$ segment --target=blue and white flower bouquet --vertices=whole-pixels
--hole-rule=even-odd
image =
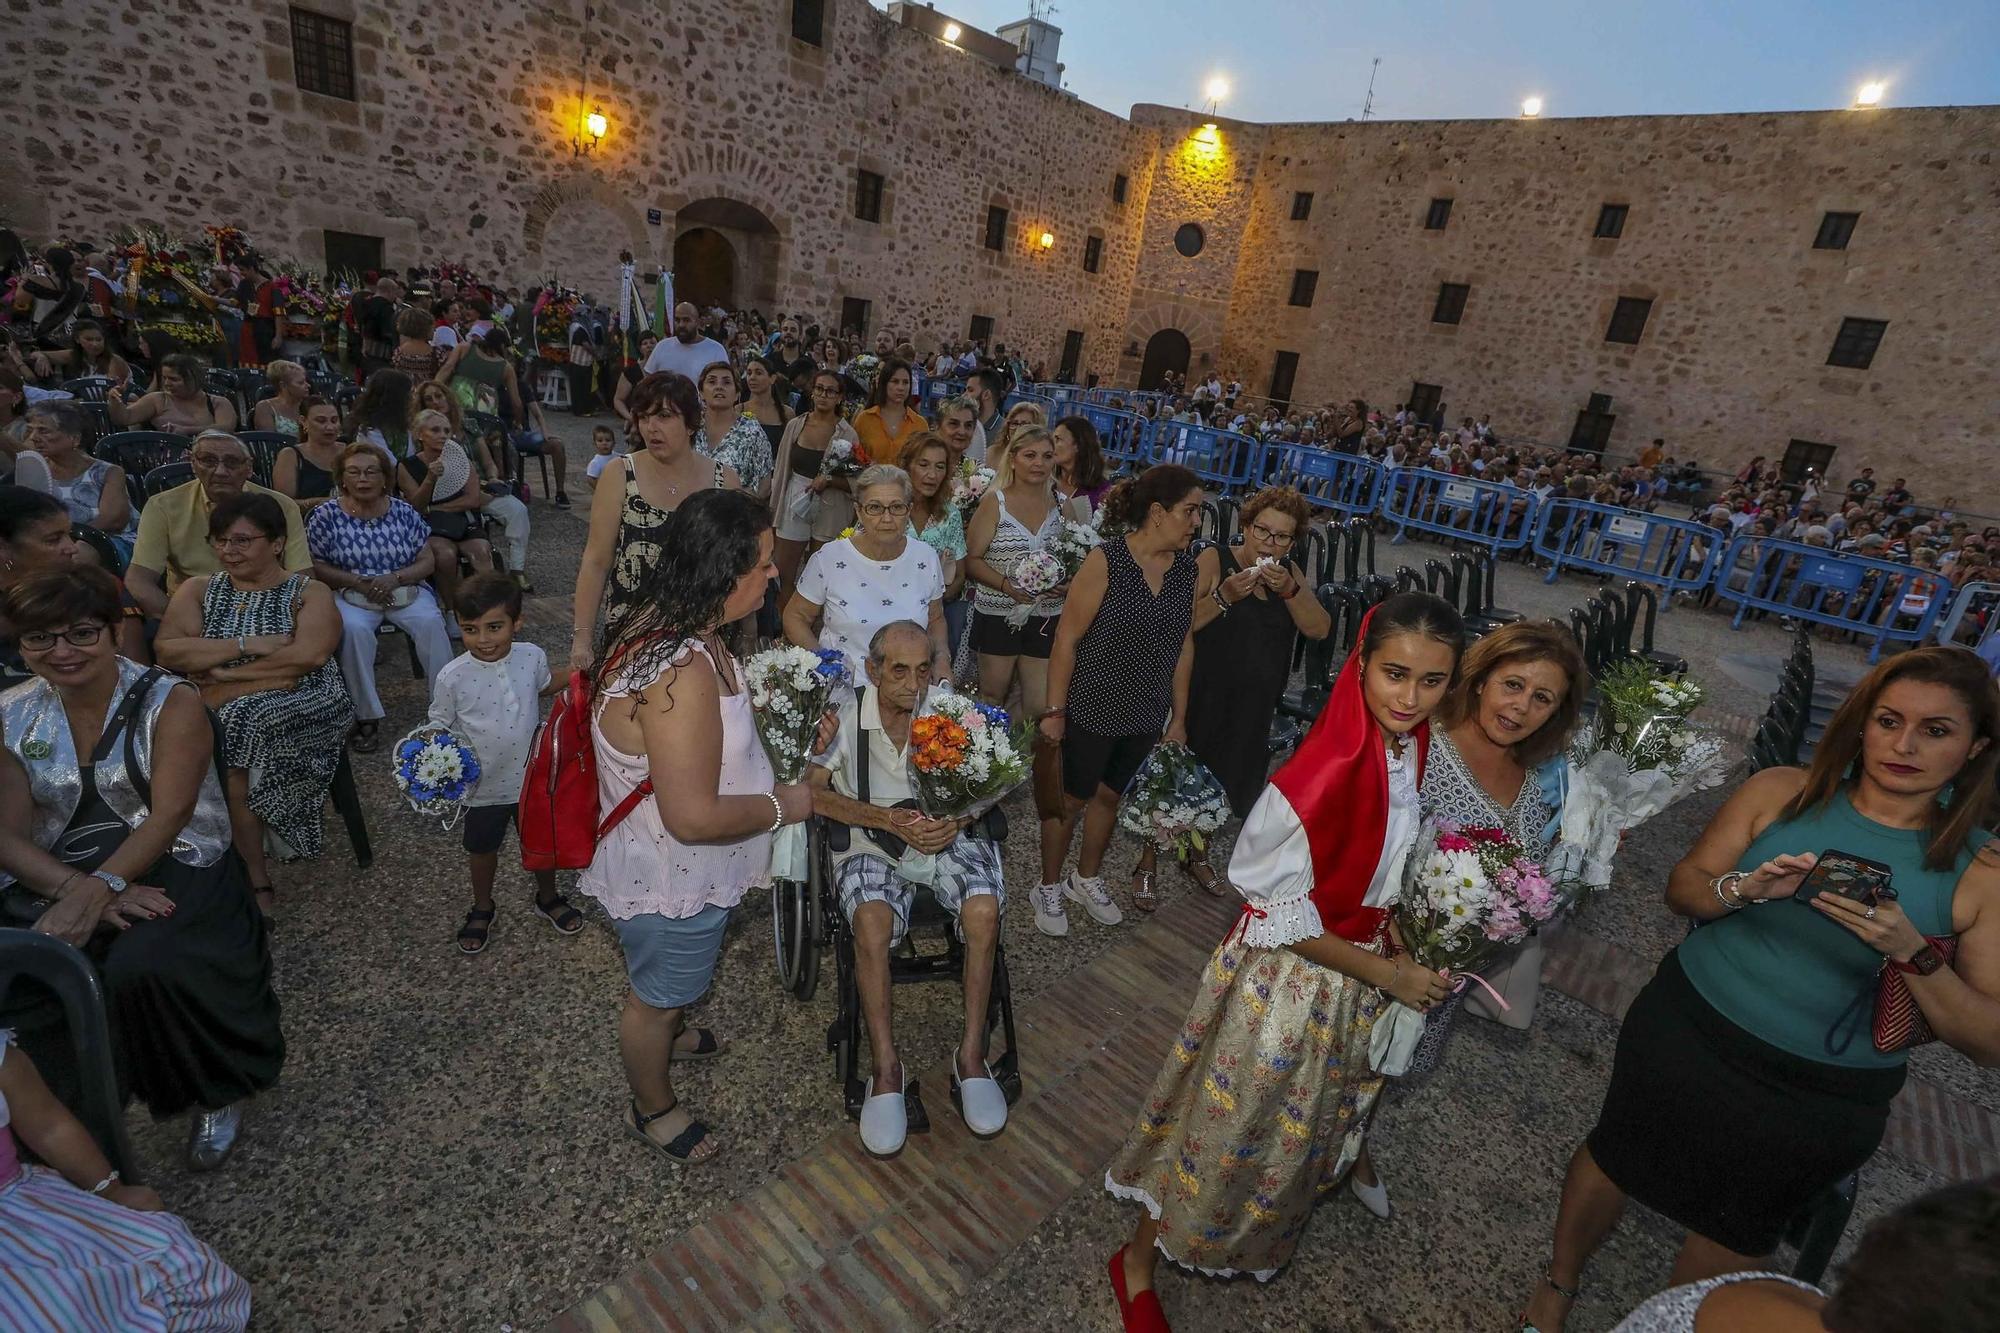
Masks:
[[[1119,827],[1146,839],[1161,850],[1178,857],[1205,852],[1209,837],[1226,823],[1230,815],[1225,789],[1186,746],[1169,740],[1154,747],[1126,790],[1118,814]]]
[[[776,782],[783,784],[802,782],[816,742],[821,719],[840,689],[851,681],[844,656],[837,651],[785,645],[758,652],[744,662],[744,676],[758,736],[772,765]],[[785,879],[803,879],[805,866],[804,823],[779,829],[772,848],[772,875]]]
[[[394,775],[398,786],[417,813],[441,818],[446,831],[456,824],[481,775],[481,767],[473,748],[445,729],[421,728],[402,739],[394,749]]]

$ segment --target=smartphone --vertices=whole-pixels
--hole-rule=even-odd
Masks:
[[[1802,883],[1795,896],[1800,903],[1808,903],[1822,894],[1830,894],[1866,905],[1873,905],[1883,899],[1892,899],[1897,895],[1891,883],[1892,869],[1884,863],[1830,849],[1821,853],[1815,866]]]

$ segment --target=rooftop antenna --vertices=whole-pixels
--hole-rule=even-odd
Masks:
[[[1372,96],[1375,80],[1382,58],[1378,56],[1372,60],[1370,81],[1361,114],[1361,119],[1365,121],[1370,118],[1372,111]]]

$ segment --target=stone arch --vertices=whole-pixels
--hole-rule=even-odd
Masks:
[[[577,173],[545,185],[525,206],[522,233],[525,262],[536,270],[525,276],[530,280],[554,277],[601,300],[615,299],[619,250],[629,250],[642,266],[650,259],[648,233],[640,210],[594,173]]]
[[[728,237],[720,230],[705,226],[693,226],[679,232],[674,239],[672,262],[676,299],[693,302],[701,310],[718,305],[726,309],[737,309],[737,254]]]
[[[1154,332],[1145,344],[1137,388],[1141,390],[1151,390],[1159,388],[1166,373],[1171,372],[1184,377],[1188,370],[1192,353],[1191,343],[1187,335],[1177,328],[1167,327]]]
[[[797,189],[795,164],[744,149],[733,143],[701,140],[679,143],[669,151],[660,175],[673,186],[659,198],[675,236],[696,225],[722,230],[737,252],[737,300],[772,315],[780,301],[795,302],[799,296],[790,281],[789,262],[793,210],[791,204]]]
[[[678,206],[674,220],[673,265],[676,301],[690,300],[705,310],[716,304],[728,309],[751,307],[773,314],[777,308],[783,267],[783,241],[775,223],[762,209],[731,194],[695,198]]]
[[[1213,360],[1222,348],[1226,308],[1219,303],[1195,302],[1169,294],[1136,293],[1126,322],[1119,374],[1121,383],[1134,383],[1143,368],[1144,350],[1155,335],[1165,330],[1174,330],[1185,337],[1192,350],[1190,364],[1203,357]]]

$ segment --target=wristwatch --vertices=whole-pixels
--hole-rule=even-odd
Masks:
[[[97,871],[90,876],[98,879],[105,884],[114,895],[123,893],[128,888],[128,881],[122,877],[109,872]]]
[[[1944,968],[1944,960],[1932,944],[1927,941],[1907,962],[1890,959],[1891,964],[1900,972],[1929,976]]]

